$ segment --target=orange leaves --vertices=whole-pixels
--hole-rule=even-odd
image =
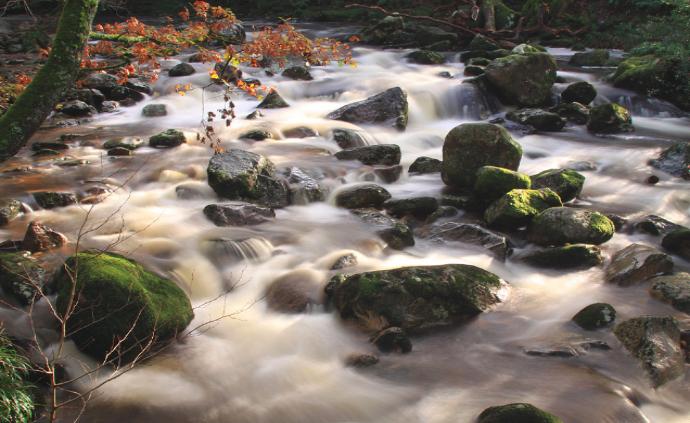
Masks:
[[[194,9],[197,16],[202,19],[206,19],[210,6],[208,2],[197,0],[192,5]]]
[[[118,78],[118,82],[119,84],[123,84],[127,82],[129,78],[130,77],[136,74],[136,68],[131,64],[127,64],[129,65],[124,66],[119,69],[117,74]]]
[[[352,43],[356,43],[361,41],[360,37],[356,35],[353,35],[348,38],[348,41]]]
[[[188,9],[186,7],[182,9],[178,14],[183,21],[185,22],[189,21],[190,17],[190,13]]]
[[[25,74],[21,73],[15,76],[15,83],[20,86],[25,87],[31,82],[32,78]]]
[[[176,84],[175,87],[175,92],[181,96],[185,96],[188,91],[192,90],[192,85],[190,84],[186,84],[184,85],[180,84]]]

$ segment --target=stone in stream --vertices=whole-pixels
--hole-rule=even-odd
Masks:
[[[142,110],[142,115],[146,117],[161,117],[167,115],[167,108],[165,104],[147,104]]]
[[[348,253],[338,258],[330,268],[330,270],[340,270],[349,267],[355,266],[359,263],[356,255],[352,253]]]
[[[110,97],[111,92],[119,86],[117,77],[106,73],[92,73],[82,80],[82,86],[86,88],[93,89],[97,90],[104,94],[106,97]]]
[[[91,116],[97,114],[97,110],[92,106],[82,101],[78,100],[73,100],[67,102],[63,104],[60,111],[66,115],[73,117],[84,117]]]
[[[22,210],[22,205],[20,201],[12,199],[0,199],[0,226],[6,225],[11,221],[18,217]]]
[[[168,75],[171,77],[179,77],[192,75],[196,72],[194,67],[188,63],[183,62],[176,65],[170,69],[169,68]]]
[[[424,218],[436,211],[438,208],[438,200],[433,197],[415,197],[413,198],[388,200],[383,205],[384,209],[393,216],[399,218],[410,215],[420,219]]]
[[[496,42],[489,38],[481,34],[476,34],[472,39],[467,46],[467,49],[473,51],[489,51],[498,50],[500,47]]]
[[[409,53],[406,57],[410,62],[418,64],[429,65],[442,64],[446,61],[443,55],[433,51],[425,50],[419,50]]]
[[[636,230],[655,236],[665,235],[675,230],[684,228],[684,227],[656,215],[648,215],[635,223],[634,226]]]
[[[468,76],[479,76],[484,74],[485,72],[485,68],[481,66],[473,65],[466,65],[463,72],[463,75]]]
[[[590,132],[608,134],[630,132],[634,131],[631,114],[626,108],[616,103],[610,103],[594,107],[590,110],[590,119],[587,128]]]
[[[664,302],[671,304],[674,308],[687,314],[690,314],[690,273],[681,272],[673,275],[653,277],[650,281],[651,286],[650,294],[654,297]]]
[[[44,225],[37,222],[31,222],[28,226],[23,240],[21,246],[22,249],[33,253],[40,252],[44,252],[53,249],[59,248],[67,244],[68,240],[66,236]]]
[[[314,79],[307,68],[304,66],[294,66],[285,69],[282,73],[282,77],[283,76],[290,79],[297,80],[310,81]]]
[[[561,94],[561,98],[563,102],[568,103],[576,102],[585,105],[589,104],[597,97],[597,92],[593,85],[584,81],[581,81],[570,84]]]
[[[515,229],[528,225],[532,220],[536,216],[541,212],[550,208],[562,206],[561,200],[555,192],[547,188],[538,190],[526,189],[513,189],[491,204],[484,214],[484,219],[490,226]]]
[[[561,131],[564,127],[566,121],[557,114],[540,109],[532,108],[527,109],[521,109],[509,112],[505,115],[507,119],[524,125],[528,125],[534,127],[537,131],[554,132]]]
[[[286,108],[290,106],[280,95],[276,90],[272,89],[261,102],[257,107],[259,109],[271,109]]]
[[[665,236],[662,241],[662,245],[666,250],[683,258],[686,260],[690,260],[690,229],[686,228],[683,228],[672,231]]]
[[[69,149],[69,145],[63,142],[57,141],[36,141],[31,146],[32,151],[39,151],[45,149],[49,149],[59,151],[65,150]]]
[[[616,310],[610,304],[604,303],[595,303],[587,306],[578,312],[572,319],[577,325],[586,330],[597,330],[611,325],[616,320]]]
[[[399,327],[406,331],[416,331],[450,325],[466,320],[488,310],[502,301],[508,285],[494,274],[474,266],[458,264],[409,267],[347,275],[337,275],[330,281],[328,290],[333,303],[343,319],[353,319],[369,329]]]
[[[529,189],[531,186],[530,176],[507,169],[493,166],[483,166],[476,172],[476,181],[474,185],[474,193],[483,203],[488,205],[514,189]]]
[[[591,349],[604,350],[609,350],[612,348],[605,342],[600,340],[586,339],[558,341],[535,345],[524,349],[525,354],[533,356],[544,357],[550,357],[571,358],[587,354]]]
[[[32,303],[38,292],[37,287],[43,287],[47,280],[46,276],[46,272],[28,252],[24,251],[17,252],[0,252],[0,286],[5,293],[10,295],[22,305],[28,305]]]
[[[581,174],[573,170],[567,169],[550,169],[539,173],[530,177],[532,182],[533,189],[549,188],[558,194],[562,202],[567,202],[572,200],[579,196],[584,186],[585,177]]]
[[[573,102],[571,103],[562,103],[548,110],[555,113],[556,113],[569,122],[580,125],[584,125],[588,123],[590,115],[590,109],[586,106],[580,103]]]
[[[77,203],[77,198],[75,194],[67,192],[37,192],[33,194],[33,198],[40,207],[46,209],[50,209],[69,206]]]
[[[144,94],[153,95],[153,88],[148,83],[135,78],[129,78],[125,84],[126,87],[130,89]]]
[[[345,366],[350,367],[361,368],[370,367],[377,364],[379,362],[379,358],[377,356],[370,354],[362,354],[354,353],[347,356],[345,360]]]
[[[109,156],[121,157],[126,156],[131,156],[133,155],[133,151],[129,149],[122,147],[118,147],[107,150],[107,154]]]
[[[376,166],[373,171],[378,178],[385,183],[391,184],[397,181],[401,176],[404,168],[400,165],[393,165],[391,166]]]
[[[604,66],[608,63],[610,56],[608,50],[600,49],[590,50],[592,51],[580,52],[576,53],[569,59],[569,64],[576,66],[587,66],[591,67],[596,66]]]
[[[169,148],[176,147],[186,142],[186,139],[184,133],[178,130],[174,129],[169,129],[149,138],[149,146],[156,148]]]
[[[477,419],[477,423],[564,423],[561,419],[528,403],[513,403],[500,406],[489,407],[482,412]]]
[[[203,211],[206,217],[210,220],[217,226],[238,226],[255,225],[263,223],[270,220],[275,217],[275,213],[272,209],[255,205],[250,203],[236,202],[231,203],[217,204],[207,205]]]
[[[684,374],[684,354],[681,348],[681,333],[677,321],[671,317],[642,316],[624,321],[615,327],[614,333],[618,339],[631,354],[641,362],[642,366],[652,380],[654,386],[658,387]]]
[[[315,137],[319,136],[318,132],[311,128],[304,126],[300,126],[291,128],[282,131],[285,138],[296,138],[301,139],[306,138]]]
[[[366,165],[384,165],[389,166],[399,164],[401,157],[401,151],[399,146],[394,144],[379,144],[374,145],[358,147],[342,150],[335,153],[335,157],[339,160],[357,160]]]
[[[433,173],[437,173],[441,172],[442,167],[442,163],[440,160],[428,157],[423,156],[417,158],[410,166],[408,170],[409,173],[426,174]]]
[[[632,244],[627,247],[613,254],[610,264],[606,267],[606,281],[616,283],[621,286],[627,286],[645,281],[655,276],[669,273],[673,270],[674,264],[670,257],[657,249],[641,244]]]
[[[523,107],[536,107],[548,104],[551,100],[551,90],[556,78],[557,67],[554,58],[547,53],[532,53],[523,55],[515,54],[493,60],[485,69],[485,76],[490,86],[498,96],[508,103]]]
[[[380,209],[385,201],[391,199],[391,194],[384,188],[378,185],[371,183],[366,183],[344,188],[336,195],[335,202],[337,206],[350,209],[371,208]]]
[[[409,353],[412,349],[412,344],[406,332],[401,327],[390,327],[380,331],[371,338],[371,342],[376,345],[381,352],[388,353],[394,352],[401,353]]]
[[[604,260],[600,249],[594,245],[578,244],[573,244],[564,246],[548,248],[527,253],[521,257],[524,262],[536,267],[558,269],[577,269],[594,267],[602,264]]]
[[[476,224],[452,222],[446,222],[436,225],[432,225],[419,231],[420,236],[434,242],[458,242],[478,247],[490,253],[500,260],[504,261],[512,252],[512,248],[510,242],[505,236],[491,231]]]
[[[690,142],[682,142],[675,144],[662,152],[657,159],[650,160],[649,164],[653,167],[663,171],[674,176],[689,180],[690,180]]]
[[[246,32],[243,25],[239,23],[233,23],[228,26],[224,27],[217,31],[214,31],[212,35],[213,39],[219,42],[222,46],[233,45],[239,45],[243,44],[246,40]]]
[[[357,209],[352,211],[352,214],[360,218],[365,224],[373,226],[376,234],[385,242],[389,248],[396,250],[401,250],[415,245],[414,235],[410,227],[406,224],[387,216],[380,212],[374,209]]]
[[[99,360],[107,359],[127,364],[143,352],[151,352],[171,341],[186,328],[194,316],[190,301],[184,291],[170,280],[150,272],[134,261],[119,255],[100,252],[83,252],[69,258],[55,276],[54,283],[57,289],[56,309],[63,315],[74,299],[71,293],[76,277],[76,290],[79,294],[67,326],[70,337],[81,351]],[[121,347],[108,356],[116,342],[121,342]]]
[[[480,167],[489,165],[517,171],[522,157],[522,147],[512,137],[504,127],[487,123],[466,123],[456,127],[447,134],[443,146],[442,178],[445,184],[461,189],[472,189],[476,181],[476,174]]]
[[[649,55],[628,57],[620,63],[611,79],[615,87],[633,90],[644,95],[658,97],[669,101],[684,110],[690,110],[690,100],[686,89],[681,88],[687,85],[687,76],[682,69],[683,61],[671,60],[650,54]]]
[[[298,204],[303,205],[315,202],[324,201],[327,193],[326,189],[322,187],[317,180],[302,169],[297,167],[293,167],[288,170],[286,176],[290,191],[291,204]]]
[[[390,126],[402,131],[406,128],[408,120],[408,110],[407,93],[398,87],[394,87],[364,100],[346,105],[327,115],[327,119],[339,120],[352,123],[367,124],[378,124]]]
[[[118,110],[119,110],[121,103],[116,101],[112,101],[108,100],[109,101],[104,101],[101,106],[100,111],[103,113],[112,113]]]
[[[367,145],[363,138],[356,132],[352,130],[348,129],[341,128],[337,128],[332,130],[332,136],[333,140],[337,143],[340,148],[345,149],[349,149],[353,148],[360,147]]]
[[[257,128],[246,131],[239,135],[238,139],[248,139],[256,141],[263,141],[267,139],[273,139],[274,137],[271,131],[266,129]]]
[[[241,80],[243,76],[243,72],[238,68],[224,62],[219,62],[214,65],[214,71],[219,78],[218,83],[223,81],[234,84]]]
[[[125,148],[130,150],[134,150],[144,145],[144,140],[140,138],[136,137],[123,137],[109,140],[104,143],[103,146],[104,149],[108,150],[116,148]]]
[[[271,283],[266,291],[266,301],[269,308],[276,311],[284,313],[301,313],[306,312],[310,308],[317,305],[323,304],[323,288],[320,274],[316,271],[301,269],[303,270],[294,270],[280,277]]]
[[[609,218],[598,212],[584,209],[578,209],[567,207],[552,207],[538,214],[532,221],[528,228],[528,239],[533,243],[544,246],[552,245],[557,246],[579,243],[599,245],[611,239],[615,231],[614,224]]]

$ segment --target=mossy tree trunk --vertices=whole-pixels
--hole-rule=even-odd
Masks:
[[[66,0],[64,6],[51,52],[45,65],[38,71],[33,80],[17,100],[0,119],[0,161],[6,160],[17,153],[37,130],[53,109],[55,105],[69,88],[74,84],[79,72],[83,48],[89,36],[93,19],[97,10],[99,0]]]
[[[481,6],[481,11],[483,15],[484,19],[484,29],[488,31],[492,32],[496,31],[496,20],[495,11],[496,3],[500,3],[500,0],[483,0]]]

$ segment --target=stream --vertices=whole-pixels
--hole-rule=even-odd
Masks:
[[[104,248],[114,243],[116,250],[173,279],[188,293],[196,310],[192,327],[228,314],[151,360],[103,386],[88,407],[82,421],[100,423],[122,422],[289,423],[385,423],[390,422],[471,423],[485,407],[527,401],[572,423],[678,423],[690,421],[690,386],[687,374],[655,390],[638,362],[621,346],[611,331],[585,332],[569,321],[576,312],[595,301],[615,305],[619,321],[645,314],[674,316],[687,324],[688,316],[649,296],[644,284],[622,287],[604,282],[604,266],[579,271],[543,270],[509,259],[503,262],[481,250],[461,243],[436,243],[417,237],[415,246],[401,251],[388,250],[369,226],[334,203],[335,192],[347,186],[372,179],[372,168],[353,161],[339,161],[332,156],[340,149],[330,136],[332,128],[356,128],[369,144],[398,144],[402,151],[403,174],[394,184],[375,179],[395,197],[440,196],[444,188],[439,174],[409,175],[406,168],[420,155],[441,159],[444,136],[460,123],[501,117],[506,110],[489,110],[469,84],[461,84],[464,67],[454,52],[445,65],[415,65],[405,59],[408,50],[386,50],[356,45],[354,55],[358,67],[332,65],[312,68],[313,81],[293,81],[279,75],[269,77],[260,69],[247,69],[245,73],[278,90],[292,107],[265,111],[261,120],[246,120],[259,101],[239,94],[234,101],[238,118],[228,128],[216,126],[223,149],[238,148],[266,155],[280,169],[296,166],[323,175],[322,184],[331,189],[326,201],[277,209],[275,220],[251,227],[217,227],[201,212],[206,205],[219,201],[206,183],[206,167],[213,151],[194,137],[202,117],[202,94],[206,112],[222,106],[222,92],[193,90],[182,96],[175,92],[175,84],[207,85],[212,64],[194,63],[196,74],[171,79],[164,71],[151,98],[75,127],[45,129],[33,141],[51,141],[66,133],[81,134],[66,153],[89,164],[59,167],[54,159],[36,160],[28,149],[0,167],[0,197],[15,197],[32,205],[31,191],[83,191],[93,187],[118,187],[103,203],[35,211],[0,229],[0,239],[21,239],[29,221],[37,220],[66,235],[72,242],[55,256],[58,262],[71,252],[84,219],[92,230],[81,237],[80,248]],[[362,370],[344,365],[351,353],[378,353],[364,332],[342,321],[335,312],[319,305],[302,314],[282,314],[268,308],[263,298],[272,281],[286,276],[328,283],[334,261],[351,252],[359,262],[347,272],[452,263],[472,264],[495,273],[513,286],[506,302],[466,324],[412,338],[411,354],[380,354],[380,363]],[[525,150],[519,171],[530,174],[587,161],[585,187],[576,204],[632,220],[652,213],[682,225],[690,225],[690,192],[687,182],[652,168],[646,163],[675,142],[690,139],[690,118],[663,101],[643,98],[605,83],[602,70],[567,67],[568,49],[550,49],[568,83],[556,83],[555,92],[580,79],[594,84],[599,94],[594,104],[616,101],[631,108],[636,132],[602,137],[590,135],[583,126],[568,125],[562,133],[512,134]],[[408,93],[409,125],[403,133],[384,126],[359,126],[325,119],[326,113],[393,87],[401,87]],[[139,148],[132,157],[107,157],[101,143],[118,136],[148,137],[169,127],[184,130],[188,143],[169,149]],[[584,338],[606,341],[611,350],[593,349],[571,358],[527,356],[525,350]],[[606,257],[634,242],[657,246],[659,240],[641,233],[619,232],[601,248]],[[237,139],[240,133],[258,127],[271,129],[280,139],[257,142]],[[0,318],[17,332],[27,331],[27,319],[0,307]],[[352,29],[303,24],[308,34],[335,36],[351,33]],[[300,126],[312,127],[320,136],[300,139],[282,137],[283,131]],[[68,372],[92,361],[69,343]],[[143,118],[141,109],[149,103],[166,104],[168,116]],[[179,199],[175,188],[182,184],[196,195]],[[690,264],[675,256],[676,269],[688,271]],[[173,66],[185,57],[163,61],[164,69]],[[645,182],[652,173],[661,179],[655,186]],[[42,335],[48,343],[56,336],[47,330]],[[230,240],[219,251],[217,239]],[[453,78],[438,76],[446,70]]]

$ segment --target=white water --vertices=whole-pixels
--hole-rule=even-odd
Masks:
[[[204,206],[217,200],[205,184],[205,169],[212,152],[193,137],[202,116],[200,90],[182,97],[174,93],[174,84],[206,85],[210,66],[198,64],[195,76],[159,80],[154,98],[112,115],[101,115],[87,126],[69,132],[84,132],[93,146],[73,147],[68,154],[92,161],[90,166],[62,169],[46,162],[37,166],[38,174],[2,180],[8,196],[49,187],[79,190],[86,179],[105,178],[127,184],[92,211],[91,224],[108,223],[83,241],[82,248],[107,246],[122,232],[131,236],[116,249],[169,276],[188,292],[195,306],[228,292],[223,298],[197,310],[192,327],[231,312],[235,314],[103,387],[83,418],[90,422],[259,422],[264,423],[417,422],[433,423],[470,422],[486,407],[511,402],[530,402],[563,418],[564,422],[686,423],[690,417],[690,388],[686,376],[654,391],[643,371],[608,331],[584,333],[568,322],[579,309],[593,302],[610,302],[617,308],[619,321],[642,314],[672,315],[687,320],[680,312],[650,298],[644,286],[622,288],[604,283],[601,267],[579,272],[543,271],[514,262],[503,263],[475,250],[432,244],[417,238],[417,245],[402,252],[387,251],[372,231],[345,210],[335,208],[332,201],[278,210],[275,221],[249,228],[217,228],[201,213]],[[478,118],[471,96],[460,87],[463,65],[421,66],[405,63],[406,52],[356,48],[357,68],[331,66],[313,69],[314,82],[297,82],[249,71],[266,84],[275,87],[293,107],[266,111],[260,122],[237,119],[229,129],[218,128],[224,148],[241,148],[267,155],[279,168],[293,166],[322,170],[330,187],[363,181],[369,169],[351,162],[339,162],[330,155],[339,147],[328,138],[329,128],[354,126],[322,119],[327,112],[398,85],[408,92],[410,124],[404,133],[373,126],[359,127],[369,143],[395,143],[401,146],[405,170],[420,155],[440,158],[444,135],[455,125]],[[355,252],[360,263],[351,271],[449,263],[471,263],[498,274],[514,286],[507,302],[462,327],[414,338],[411,355],[382,355],[380,364],[362,371],[345,367],[344,358],[353,352],[374,352],[364,333],[341,322],[334,313],[317,308],[307,314],[287,315],[268,310],[262,298],[271,282],[291,272],[304,272],[325,285],[333,262],[344,253]],[[673,140],[690,139],[690,119],[683,117],[661,117],[646,112],[645,117],[635,116],[636,134],[596,139],[580,127],[569,127],[562,134],[515,136],[526,150],[520,170],[529,174],[577,161],[592,161],[598,170],[581,172],[588,178],[580,202],[633,219],[651,212],[681,224],[689,225],[690,195],[687,183],[655,171],[645,164]],[[139,149],[133,158],[109,159],[99,145],[115,134],[145,137],[169,127],[189,130],[188,144],[169,150]],[[0,231],[0,238],[18,238],[29,219],[39,220],[74,239],[87,209],[75,206],[51,211],[40,210]],[[522,349],[578,336],[605,340],[614,348],[568,359],[526,356]],[[324,137],[244,143],[236,135],[260,124],[279,132],[297,126],[313,127]],[[397,198],[441,193],[443,186],[438,175],[410,176],[405,173],[397,183],[383,185]],[[208,241],[219,238],[240,240],[241,251],[224,260],[212,259]],[[634,241],[657,246],[658,238],[618,233],[603,248],[607,256]],[[595,75],[568,70],[566,78],[589,80],[613,100],[628,95],[601,82]],[[206,192],[206,199],[178,200],[175,186],[192,182]],[[151,102],[167,104],[168,117],[142,119],[141,108]],[[244,97],[235,101],[240,118],[254,110],[257,100]],[[19,328],[22,322],[1,309],[0,317]],[[206,110],[215,110],[221,103],[207,92]],[[87,359],[72,348],[71,369]],[[644,182],[652,172],[662,179],[652,187]],[[437,77],[440,71],[449,71],[456,79]],[[32,160],[25,153],[12,166]],[[675,257],[678,267],[688,268],[690,264]]]

